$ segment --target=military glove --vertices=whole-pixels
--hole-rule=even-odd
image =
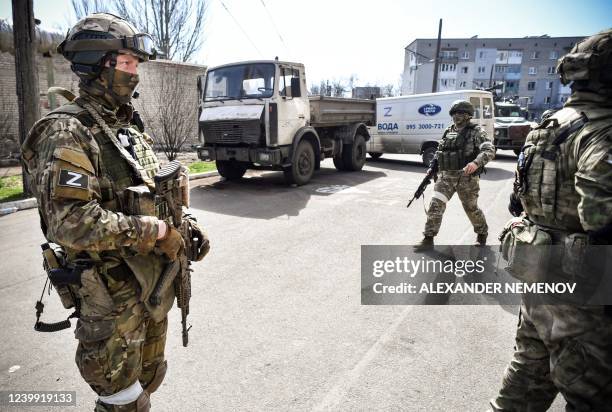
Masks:
[[[515,192],[512,192],[510,196],[508,208],[509,211],[513,216],[518,217],[523,211],[523,207],[518,196]]]
[[[171,261],[177,260],[178,255],[184,248],[184,241],[180,233],[172,226],[168,225],[166,231],[165,235],[161,238],[157,240],[156,245],[156,249],[160,252],[168,256]]]
[[[200,261],[206,256],[210,249],[209,239],[204,231],[197,223],[196,219],[190,215],[184,215],[184,224],[188,225],[188,233],[190,234],[192,250],[188,254],[189,260],[194,261]]]

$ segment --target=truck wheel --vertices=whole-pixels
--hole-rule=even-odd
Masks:
[[[243,165],[238,162],[234,161],[222,160],[216,160],[216,164],[217,170],[220,175],[228,180],[237,180],[241,178],[245,173],[247,168]]]
[[[336,155],[333,157],[333,161],[334,165],[338,171],[345,171],[346,169],[345,165],[343,161],[342,154],[338,154],[340,155]]]
[[[428,147],[423,151],[422,156],[422,161],[425,166],[428,167],[433,159],[437,149],[436,147]]]
[[[372,159],[378,159],[383,155],[382,153],[370,152],[368,153]]]
[[[342,152],[343,162],[347,170],[352,171],[356,171],[361,170],[365,163],[366,151],[366,143],[364,138],[361,134],[356,134],[353,144],[345,145]]]
[[[306,140],[302,140],[298,145],[294,157],[294,161],[291,167],[284,170],[284,175],[287,183],[291,184],[304,185],[310,180],[314,172],[315,166],[315,157],[313,148],[311,143]]]

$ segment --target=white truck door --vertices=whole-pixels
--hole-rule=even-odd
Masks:
[[[302,88],[303,79],[298,68],[287,66],[280,66],[278,91],[279,95],[278,104],[278,127],[279,145],[286,145],[291,144],[296,133],[300,128],[306,125],[306,121],[310,116],[310,110],[307,96]]]

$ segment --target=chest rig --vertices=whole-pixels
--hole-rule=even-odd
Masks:
[[[554,228],[576,232],[582,231],[577,209],[580,200],[580,196],[575,189],[574,176],[577,169],[576,159],[572,151],[577,139],[584,140],[589,135],[588,118],[583,114],[575,113],[561,124],[556,116],[549,118],[530,133],[519,157],[517,171],[517,181],[515,185],[515,189],[528,216],[535,223]]]
[[[449,129],[446,130],[439,145],[437,154],[439,170],[443,171],[454,170],[460,170],[477,157],[478,153],[474,146],[474,142],[468,137],[477,125],[469,124],[459,132]]]

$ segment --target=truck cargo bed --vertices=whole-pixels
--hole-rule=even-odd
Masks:
[[[362,122],[370,126],[374,125],[375,121],[375,100],[330,97],[324,96],[313,96],[309,98],[311,118],[310,121],[313,127],[343,126],[351,123]]]

